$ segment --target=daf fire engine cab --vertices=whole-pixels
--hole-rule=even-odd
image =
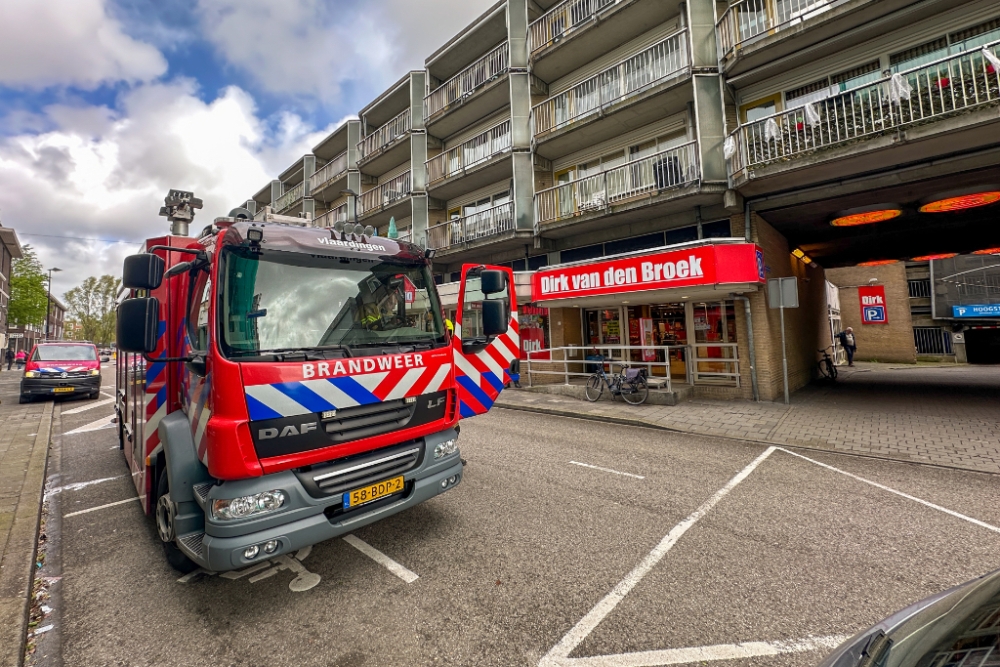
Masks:
[[[143,252],[125,260],[123,283],[128,290],[119,305],[116,409],[120,443],[146,513],[153,516],[170,565],[184,572],[198,567],[217,572],[239,568],[331,538],[394,514],[457,486],[464,472],[457,445],[459,419],[488,411],[502,388],[519,346],[513,274],[505,268],[464,265],[453,335],[446,329],[427,251],[407,242],[328,229],[222,218],[196,238],[172,235],[147,240]]]

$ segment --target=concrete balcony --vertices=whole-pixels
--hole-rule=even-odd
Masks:
[[[458,146],[445,151],[426,162],[427,170],[428,190],[434,197],[445,200],[450,199],[464,192],[469,192],[511,176],[511,122],[507,120],[474,137]]]
[[[412,190],[411,172],[407,171],[363,193],[358,200],[359,208],[359,219],[377,227],[387,222],[390,217],[404,218],[409,215]]]
[[[317,227],[331,227],[338,222],[347,222],[347,203],[344,203],[316,217],[313,224]]]
[[[771,76],[789,68],[788,59],[794,57],[809,61],[837,53],[847,45],[863,42],[959,5],[962,0],[939,0],[932,2],[915,3],[910,0],[739,0],[728,7],[717,23],[717,33],[720,63],[727,74],[732,77],[763,66],[773,65],[760,76]]]
[[[278,214],[286,214],[294,208],[296,204],[300,203],[304,195],[305,186],[305,182],[300,182],[288,190],[275,200],[273,204],[273,210]]]
[[[850,90],[740,126],[724,143],[732,182],[747,195],[756,195],[779,188],[785,190],[802,186],[982,148],[986,137],[1000,136],[1000,58],[996,55],[1000,41],[979,50],[969,51],[886,77],[873,83]]]
[[[410,136],[411,124],[411,110],[407,108],[360,141],[358,145],[359,154],[358,165],[360,169],[370,174],[378,175],[382,174],[410,159],[410,154],[408,141]]]
[[[646,49],[621,61],[608,69],[533,107],[534,139],[537,153],[547,159],[553,159],[622,134],[684,109],[692,97],[687,31],[682,30]]]
[[[437,249],[440,256],[446,256],[449,262],[463,261],[463,257],[481,256],[481,249],[487,245],[492,253],[523,246],[524,239],[532,236],[530,231],[516,232],[513,202],[507,202],[467,216],[450,220],[430,227],[427,234],[428,247]]]
[[[506,41],[464,69],[425,97],[426,125],[428,132],[438,137],[447,137],[508,104],[510,95],[507,77],[509,66],[509,47]]]
[[[532,73],[543,81],[552,82],[583,66],[597,57],[608,52],[676,14],[677,10],[668,3],[646,0],[566,0],[557,4],[529,25],[529,45]]]
[[[535,218],[539,233],[548,236],[562,236],[611,224],[608,218],[627,214],[631,221],[663,215],[665,207],[674,212],[705,203],[715,203],[724,188],[709,197],[705,202],[692,200],[702,194],[699,187],[701,180],[697,141],[692,142],[574,181],[536,192],[534,199]]]
[[[348,156],[346,151],[331,160],[325,165],[319,169],[309,178],[310,190],[312,196],[323,201],[330,201],[337,198],[340,192],[347,187],[347,178]]]

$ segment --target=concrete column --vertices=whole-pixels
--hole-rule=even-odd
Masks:
[[[410,160],[411,182],[411,188],[413,192],[426,193],[426,185],[427,135],[424,127],[424,95],[426,77],[424,71],[412,71],[410,75],[410,104],[411,122],[410,143],[411,155]]]
[[[347,120],[347,158],[347,170],[356,170],[358,166],[359,151],[358,146],[361,140],[361,120]],[[361,186],[359,181],[358,187]]]
[[[315,156],[311,154],[308,154],[303,157],[303,179],[304,185],[303,196],[307,198],[311,196],[311,189],[309,180],[316,170],[316,160]]]
[[[684,4],[685,18],[689,36],[688,45],[693,77],[695,125],[697,132],[699,158],[704,182],[726,182],[728,177],[722,148],[725,136],[724,98],[722,92],[722,79],[718,70],[718,55],[715,26],[716,20],[715,3],[711,0],[690,0]]]
[[[275,179],[271,181],[271,204],[272,208],[278,198],[283,194],[282,189],[282,185],[280,180]]]
[[[428,198],[426,193],[416,193],[411,196],[411,218],[412,242],[419,246],[426,247],[426,242],[429,216],[428,209]]]
[[[347,189],[351,190],[359,195],[361,194],[361,173],[356,169],[347,172]],[[348,197],[347,204],[347,220],[353,224],[356,214],[357,199],[354,197]]]
[[[531,125],[530,121],[531,99],[531,76],[528,70],[528,52],[527,35],[529,22],[528,13],[528,0],[509,0],[507,4],[508,39],[510,55],[510,67],[509,78],[511,110],[512,172],[513,187],[511,195],[514,211],[515,227],[516,231],[534,231],[535,225],[533,207],[534,169],[531,151]]]
[[[316,215],[316,211],[315,200],[311,198],[305,198],[303,201],[303,218],[307,217],[311,220],[315,219]]]

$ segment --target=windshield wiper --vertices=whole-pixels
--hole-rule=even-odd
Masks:
[[[304,361],[323,360],[328,358],[324,352],[326,351],[339,350],[343,346],[330,346],[328,347],[297,348],[281,348],[262,350],[245,350],[234,353],[234,356],[241,357],[253,357],[272,356],[279,362],[291,360],[290,357],[301,357]]]

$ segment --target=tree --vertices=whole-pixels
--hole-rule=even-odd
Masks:
[[[34,325],[41,326],[45,320],[48,303],[48,295],[44,269],[34,250],[29,244],[22,248],[22,258],[13,260],[12,271],[10,282],[10,296],[8,312],[8,322],[14,325]]]
[[[80,285],[73,288],[64,294],[71,318],[75,322],[80,324],[79,338],[101,345],[107,345],[115,340],[116,310],[116,299],[121,286],[121,280],[110,275],[104,275],[99,277],[89,277]]]

